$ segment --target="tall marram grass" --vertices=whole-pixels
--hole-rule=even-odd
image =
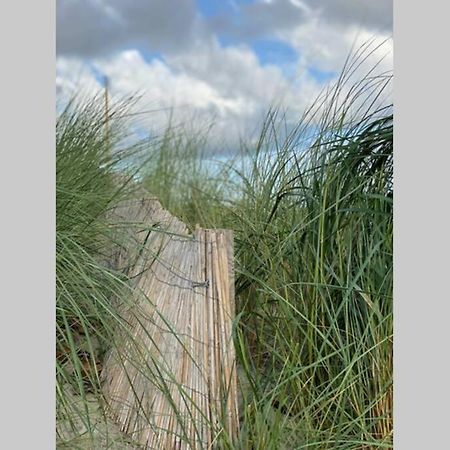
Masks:
[[[238,441],[232,444],[226,436],[219,436],[216,448],[249,450],[278,449],[354,450],[392,448],[392,341],[393,337],[392,294],[393,123],[392,106],[383,100],[390,87],[391,74],[375,75],[371,68],[355,82],[354,75],[372,49],[367,45],[350,58],[336,84],[325,91],[293,126],[286,123],[280,110],[269,111],[256,144],[249,144],[240,150],[246,160],[230,162],[212,173],[203,157],[203,138],[179,135],[171,127],[156,145],[149,147],[149,161],[140,167],[142,185],[159,198],[162,204],[192,227],[197,223],[206,227],[228,227],[235,231],[236,317],[233,327],[241,388],[241,421]],[[118,188],[112,181],[117,160],[108,153],[102,133],[103,121],[100,110],[86,108],[60,118],[57,129],[57,330],[58,358],[57,363],[58,417],[65,418],[67,398],[63,389],[68,384],[84,398],[86,389],[99,390],[95,361],[91,360],[90,383],[83,384],[83,363],[76,341],[82,333],[90,355],[114,340],[113,328],[120,322],[110,298],[126,298],[129,287],[124,276],[116,273],[103,264],[115,239],[105,213],[125,195],[134,195],[127,187]],[[71,372],[64,368],[71,362]]]
[[[106,118],[100,98],[95,98],[90,101],[72,102],[59,114],[56,126],[56,336],[56,411],[58,444],[67,448],[76,448],[73,438],[80,434],[93,438],[92,412],[89,408],[89,398],[101,399],[99,372],[103,355],[114,341],[115,329],[123,323],[112,303],[114,299],[126,300],[130,295],[130,288],[124,276],[111,269],[110,256],[118,232],[117,225],[109,221],[109,213],[120,201],[133,195],[131,180],[132,173],[117,175],[118,168],[126,165],[127,160],[137,149],[130,148],[112,153],[111,148],[121,143],[126,136],[124,129],[124,114],[130,102],[119,103]]]
[[[258,402],[270,401],[303,430],[303,437],[294,431],[295,441],[294,448],[382,448],[391,446],[392,432],[392,123],[392,117],[388,115],[356,128],[341,130],[299,156],[289,149],[268,167],[260,167],[260,159],[256,160],[252,181],[261,171],[270,174],[248,190],[245,211],[235,217],[245,217],[245,222],[237,225],[239,276],[237,280],[238,310],[242,313],[240,324],[245,338],[244,347],[251,357],[252,368],[258,389]]]
[[[180,164],[164,176],[170,181],[169,190],[158,191],[157,166],[153,166],[144,182],[156,195],[170,200],[163,204],[193,225],[227,227],[235,230],[237,314],[235,338],[244,389],[240,439],[236,449],[368,449],[392,447],[392,350],[393,328],[392,308],[393,128],[392,105],[383,101],[391,86],[391,74],[374,75],[373,68],[354,82],[354,74],[374,48],[367,45],[348,60],[338,81],[320,96],[289,131],[281,113],[277,109],[269,111],[256,146],[246,146],[247,170],[237,170],[236,166],[225,165],[219,175],[209,176],[197,154],[188,153],[189,164]],[[158,150],[170,158],[173,147]],[[239,195],[231,197],[224,193],[237,191]]]

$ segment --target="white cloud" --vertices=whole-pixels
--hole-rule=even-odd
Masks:
[[[82,57],[93,57],[111,54],[119,49],[123,49],[135,45],[139,45],[151,51],[180,51],[192,41],[202,37],[204,31],[196,11],[195,0],[113,0],[59,0],[57,4],[56,37],[56,49],[58,54]]]
[[[77,58],[71,58],[59,57],[56,61],[56,85],[57,99],[62,103],[66,102],[75,96],[88,98],[91,97],[100,91],[103,88],[91,70],[86,62]]]
[[[375,32],[360,26],[346,26],[336,23],[329,24],[320,13],[314,13],[307,22],[297,27],[277,33],[278,37],[296,49],[300,56],[296,72],[302,74],[313,68],[317,71],[339,75],[344,68],[345,63],[349,72],[349,64],[352,65],[352,74],[343,87],[341,97],[345,98],[354,84],[369,75],[373,77],[383,75],[392,75],[393,67],[393,40],[389,33]],[[392,102],[392,85],[386,91],[382,100],[388,103]],[[345,61],[350,57],[350,63]]]
[[[88,60],[82,54],[89,46],[89,39],[76,40],[80,24],[74,15],[71,25],[67,12],[74,8],[76,2],[61,0],[64,6],[59,14],[66,15],[60,26],[60,48],[79,56],[57,56],[57,83],[58,97],[67,97],[81,88],[86,94],[103,88],[94,75],[92,66],[109,77],[111,94],[118,99],[134,94],[142,94],[137,109],[155,111],[138,117],[140,126],[150,132],[161,133],[170,117],[174,124],[186,123],[195,129],[203,129],[214,120],[215,126],[213,135],[216,145],[223,148],[235,146],[240,136],[258,131],[265,113],[272,104],[280,104],[288,109],[288,120],[295,121],[323,88],[323,84],[312,76],[308,69],[340,72],[353,43],[356,49],[372,36],[380,42],[389,32],[375,32],[361,26],[345,24],[337,12],[330,11],[327,15],[316,9],[312,3],[298,0],[275,0],[269,3],[257,2],[251,11],[261,12],[260,23],[269,28],[260,30],[262,36],[266,32],[292,46],[298,52],[299,58],[294,77],[287,79],[280,67],[273,65],[261,65],[256,55],[244,39],[240,45],[222,47],[211,30],[207,32],[205,26],[196,14],[191,0],[185,4],[188,19],[182,25],[180,15],[171,18],[172,27],[180,26],[176,37],[184,42],[178,45],[161,27],[147,30],[145,16],[151,23],[160,22],[168,13],[167,4],[161,0],[152,2],[153,11],[143,0],[132,4],[126,0],[108,2],[109,11],[104,18],[109,24],[104,35],[99,36],[99,29],[95,29],[95,18],[86,14],[86,8],[100,14],[106,6],[105,0],[82,0],[85,11],[78,11],[78,15],[90,21],[85,30],[88,37],[93,38]],[[109,43],[106,39],[112,29],[132,27],[134,22],[138,31],[131,35],[143,42],[147,39],[161,49],[162,59],[145,60],[137,49],[124,50],[123,45],[131,36],[122,39],[119,34]],[[392,40],[370,56],[355,77],[374,65],[385,52],[388,56],[380,65],[378,72],[392,70]],[[277,11],[275,28],[270,28],[268,19],[273,11]],[[351,0],[339,0],[347,8]],[[379,7],[379,14],[389,1]],[[293,11],[298,11],[298,16],[293,16]],[[64,24],[68,27],[64,34]]]
[[[392,30],[393,4],[393,0],[335,0],[331,1],[327,0],[303,0],[303,2],[299,0],[291,0],[291,2],[303,3],[310,8],[319,12],[329,23],[344,26],[353,26],[357,25],[376,33],[387,33]]]
[[[240,134],[244,134],[249,128],[254,130],[268,106],[289,90],[289,86],[277,67],[261,67],[255,55],[247,48],[222,48],[216,43],[210,45],[201,46],[180,57],[173,57],[163,61],[155,59],[147,63],[137,50],[125,51],[113,57],[94,60],[96,67],[110,79],[110,88],[113,96],[118,97],[133,94],[141,94],[139,109],[162,110],[140,117],[140,122],[143,127],[155,132],[161,132],[170,116],[174,124],[186,123],[190,126],[201,129],[214,121],[216,144],[235,145]]]

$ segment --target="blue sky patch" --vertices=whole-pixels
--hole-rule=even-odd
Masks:
[[[219,34],[216,36],[222,48],[223,47],[235,46],[243,43],[240,41],[230,36],[226,35]]]
[[[105,77],[104,73],[99,70],[94,64],[90,64],[90,70],[93,75],[98,83],[102,86],[104,86],[105,78]]]
[[[136,46],[135,49],[137,49],[146,63],[150,63],[155,59],[157,59],[161,61],[165,61],[164,60],[162,53],[154,51],[151,51],[147,49],[142,46]]]
[[[255,0],[196,0],[197,6],[201,14],[205,17],[212,17],[217,16],[223,14],[238,14],[237,8],[241,5],[245,5],[250,4],[255,2]]]
[[[257,55],[261,65],[271,64],[276,65],[280,65],[298,62],[299,56],[295,49],[289,45],[277,39],[262,39],[253,42],[251,45],[256,54]]]
[[[261,66],[272,65],[276,66],[281,70],[285,77],[290,78],[295,77],[297,63],[299,62],[300,56],[296,50],[288,44],[276,38],[270,39],[265,39],[253,40],[248,44],[257,56],[259,62]],[[243,43],[243,42],[233,37],[226,35],[218,35],[217,38],[222,47],[235,46]]]
[[[212,17],[221,14],[225,12],[232,12],[232,7],[229,1],[219,0],[196,0],[197,5],[200,12],[204,17]]]
[[[338,75],[336,72],[332,71],[324,71],[313,67],[309,67],[308,70],[309,74],[315,79],[319,82],[327,82],[331,80],[337,76]]]
[[[248,5],[255,2],[255,0],[196,0],[198,9],[203,17],[212,17],[222,15],[239,16],[239,6]]]

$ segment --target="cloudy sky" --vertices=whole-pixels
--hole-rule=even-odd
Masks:
[[[281,104],[288,110],[288,116],[294,120],[322,89],[338,75],[353,44],[357,47],[372,38],[377,42],[389,40],[369,57],[368,66],[383,58],[378,71],[392,70],[392,0],[57,0],[57,41],[56,84],[58,100],[62,101],[77,92],[88,93],[102,89],[104,76],[108,77],[111,95],[116,98],[138,93],[141,97],[136,109],[149,112],[139,116],[139,127],[143,133],[162,131],[170,115],[174,122],[201,127],[214,122],[218,142],[232,144],[233,139],[253,132],[261,122],[261,117],[271,104]]]

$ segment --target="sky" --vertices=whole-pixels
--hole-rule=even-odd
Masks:
[[[289,120],[294,122],[325,86],[336,80],[352,47],[356,48],[371,39],[382,45],[374,51],[360,69],[361,73],[377,63],[378,73],[392,71],[393,59],[392,26],[392,0],[57,0],[56,33],[56,79],[57,101],[61,104],[75,94],[90,95],[102,89],[104,77],[108,76],[109,92],[113,101],[137,94],[140,99],[134,107],[138,113],[134,126],[141,135],[162,133],[169,120],[193,130],[205,130],[212,126],[215,147],[223,150],[231,148],[242,138],[249,138],[257,132],[269,107],[276,104],[283,107]]]

